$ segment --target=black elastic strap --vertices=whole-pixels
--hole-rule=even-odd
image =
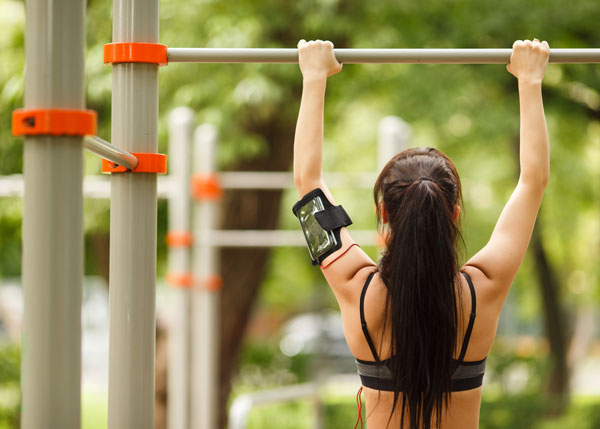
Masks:
[[[465,356],[470,338],[473,328],[476,315],[476,296],[474,287],[470,277],[466,272],[462,272],[469,286],[471,295],[471,312],[468,326],[467,327],[463,341],[460,353],[458,360],[459,364],[462,363]]]
[[[320,225],[324,230],[328,231],[347,226],[351,225],[352,221],[342,206],[338,205],[339,206],[333,206],[322,211],[316,213],[315,216],[316,219]]]
[[[477,388],[482,386],[484,374],[481,374],[474,377],[461,379],[457,379],[451,380],[451,392],[465,391]]]
[[[393,392],[395,389],[394,381],[391,379],[385,379],[381,378],[362,375],[359,374],[361,380],[361,384],[366,387],[376,390]]]
[[[371,281],[376,271],[372,271],[374,272],[370,273],[363,287],[360,299],[360,312],[361,324],[364,335],[367,342],[375,360],[377,363],[381,363],[372,340],[368,331],[365,317],[364,312],[364,303],[366,292]]]

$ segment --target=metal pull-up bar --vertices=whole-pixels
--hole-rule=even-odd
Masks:
[[[334,49],[336,57],[341,63],[349,64],[368,63],[418,63],[441,64],[507,64],[513,49]],[[167,48],[167,54],[168,62],[217,63],[298,63],[298,49],[260,48]],[[596,48],[586,49],[551,49],[549,63],[600,63],[600,49]]]

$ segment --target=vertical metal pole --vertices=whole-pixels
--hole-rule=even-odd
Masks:
[[[111,178],[110,261],[109,316],[109,397],[108,428],[152,428],[154,424],[155,323],[156,229],[156,173],[114,173]],[[158,65],[125,63],[113,65],[112,128],[112,144],[128,152],[153,153],[157,151],[158,95]],[[113,0],[113,42],[158,42],[159,32],[158,0]]]
[[[173,291],[175,299],[169,334],[168,379],[168,429],[185,429],[189,428],[190,398],[190,358],[191,294],[189,288],[178,288]],[[174,183],[169,199],[169,231],[176,233],[186,233],[190,231],[190,173],[191,167],[190,156],[193,138],[193,123],[194,115],[191,109],[184,107],[178,107],[171,112],[169,124],[169,150],[170,176]],[[190,274],[190,248],[186,246],[169,247],[168,260],[169,273],[180,274]]]
[[[202,200],[196,203],[194,213],[194,277],[200,287],[194,290],[192,301],[193,309],[193,326],[192,358],[193,366],[192,397],[192,413],[191,428],[215,429],[217,425],[218,381],[219,320],[218,313],[220,298],[220,291],[209,288],[210,279],[215,277],[218,272],[217,249],[209,245],[212,232],[216,227],[217,213],[218,208],[215,201]],[[197,127],[195,132],[194,159],[195,172],[208,176],[214,174],[217,133],[213,126],[206,124]]]
[[[22,344],[23,354],[21,370],[22,384],[22,428],[54,427],[59,428],[80,428],[81,328],[81,314],[83,263],[83,189],[83,138],[77,137],[30,136],[25,138],[24,157],[25,186],[23,228],[23,267],[24,314]],[[25,42],[26,64],[25,87],[25,108],[60,108],[81,109],[85,108],[84,75],[85,26],[85,2],[81,0],[70,1],[66,0],[28,0],[26,10],[26,31]]]
[[[396,116],[387,116],[380,120],[378,132],[378,141],[377,164],[380,171],[389,160],[399,152],[407,148],[410,142],[412,134],[411,126],[400,118]]]

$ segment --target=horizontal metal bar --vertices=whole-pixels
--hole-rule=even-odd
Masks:
[[[236,248],[259,247],[306,247],[306,242],[302,233],[299,228],[298,230],[217,230],[211,231],[207,238],[207,245],[218,247]],[[377,245],[377,238],[378,234],[376,230],[352,230],[351,234],[354,240],[359,244],[365,246],[373,246]]]
[[[294,188],[293,177],[291,172],[221,172],[216,174],[220,181],[221,185],[224,189],[279,189]],[[377,177],[377,173],[362,172],[356,173],[324,173],[324,178],[330,188],[347,188],[372,189]]]
[[[138,164],[138,159],[130,153],[122,150],[97,136],[84,136],[84,142],[86,149],[104,158],[128,169],[134,169]]]
[[[265,190],[286,189],[293,187],[292,173],[286,172],[219,172],[217,176],[223,189]],[[323,173],[329,188],[336,189],[350,188],[355,189],[372,189],[376,178],[376,173],[362,173]],[[90,198],[110,198],[110,176],[90,175],[84,177],[84,196]],[[22,197],[24,193],[23,176],[18,175],[0,176],[0,197]],[[158,177],[158,197],[166,199],[175,192],[177,186],[169,176]]]
[[[511,54],[512,49],[333,49],[339,62],[348,64],[369,63],[420,63],[443,64],[507,64]],[[222,63],[298,63],[298,49],[262,48],[168,48],[167,54],[168,62]],[[549,63],[600,63],[600,48],[588,48],[586,49],[551,49]]]
[[[320,406],[319,389],[318,383],[305,383],[275,389],[244,394],[237,397],[233,402],[229,412],[229,421],[231,429],[243,429],[247,428],[247,422],[251,409],[257,405],[261,405],[293,401],[298,399],[309,398],[314,398],[316,407]],[[317,417],[318,419],[318,410],[316,410]]]

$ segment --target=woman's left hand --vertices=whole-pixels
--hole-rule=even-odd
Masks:
[[[319,40],[307,42],[303,39],[298,42],[299,62],[300,68],[303,75],[304,79],[311,78],[326,78],[341,71],[342,65],[336,59],[333,49],[334,46],[332,42]]]

